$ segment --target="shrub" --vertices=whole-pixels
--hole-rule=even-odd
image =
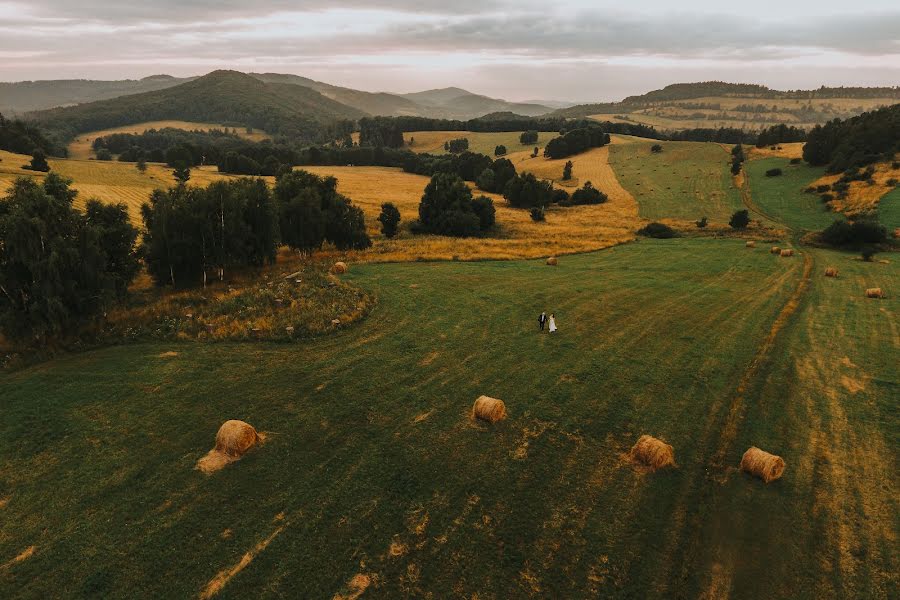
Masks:
[[[651,152],[654,153],[660,153],[664,150],[660,144],[655,144],[651,146]]]
[[[381,206],[381,212],[378,219],[382,226],[382,233],[388,238],[392,238],[396,236],[399,230],[399,224],[401,220],[401,216],[399,211],[395,205],[391,203],[383,203]]]
[[[507,154],[507,149],[505,145],[499,145],[495,147],[495,156],[503,156]]]
[[[494,227],[496,220],[496,211],[491,198],[482,195],[473,199],[472,204],[472,209],[478,217],[481,231],[486,231]]]
[[[562,177],[562,179],[567,181],[572,179],[572,173],[573,165],[572,161],[567,161],[564,166]]]
[[[570,196],[568,192],[562,189],[558,189],[554,188],[551,194],[551,203],[557,204],[565,206],[569,201]]]
[[[489,168],[485,168],[476,180],[476,186],[481,190],[491,192],[495,190],[495,174],[493,170]]]
[[[742,167],[742,163],[738,161],[733,161],[731,167],[731,171],[732,175],[736,175],[740,173]]]
[[[696,226],[701,229],[705,228],[708,224],[708,220],[706,216],[705,216],[700,219],[700,220],[696,221]]]
[[[773,177],[780,176],[784,173],[783,172],[781,168],[774,168],[766,171],[765,174],[766,177]]]
[[[591,181],[586,181],[583,187],[573,192],[567,204],[570,205],[591,205],[605,203],[608,199],[607,195],[592,186]]]
[[[27,165],[23,166],[23,169],[42,172],[50,172],[50,167],[46,159],[46,155],[42,149],[35,149],[32,154],[31,162]]]
[[[734,212],[729,221],[729,225],[734,229],[744,229],[748,226],[750,221],[749,214],[748,210],[744,209]]]
[[[798,157],[796,157],[790,159],[790,164],[795,165],[795,164],[799,164],[802,162],[802,158]]]
[[[865,247],[861,252],[861,257],[864,261],[868,262],[872,262],[873,258],[877,251],[874,247]]]
[[[898,183],[898,179],[894,178],[890,178],[886,181],[886,185],[890,187],[896,187]]]
[[[112,154],[107,148],[102,148],[96,151],[96,159],[102,161],[109,161],[113,160]]]
[[[542,207],[533,207],[530,212],[531,219],[535,222],[540,222],[545,221],[545,209]]]
[[[640,235],[660,239],[667,239],[676,237],[676,232],[670,227],[664,224],[657,222],[652,222],[636,232]]]
[[[527,145],[532,144],[537,142],[539,135],[537,131],[533,130],[528,131],[524,132],[520,135],[520,143],[523,145]]]
[[[520,176],[516,176],[509,180],[503,192],[504,197],[514,208],[530,208],[549,205],[553,197],[553,189],[551,183],[537,179],[532,173],[525,173]]]

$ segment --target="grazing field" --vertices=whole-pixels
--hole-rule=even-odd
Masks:
[[[744,163],[745,174],[749,177],[748,183],[753,202],[758,209],[769,217],[794,229],[803,230],[822,230],[840,217],[828,210],[825,203],[821,202],[819,194],[811,194],[803,191],[824,173],[824,167],[810,167],[804,163],[791,165],[788,160],[780,158],[768,158],[759,160],[752,160]],[[782,168],[782,176],[770,177],[765,176],[766,171],[775,168]]]
[[[454,139],[465,138],[469,139],[469,151],[484,154],[493,158],[496,146],[505,145],[509,154],[520,151],[528,150],[530,154],[534,147],[543,148],[549,140],[559,136],[559,132],[539,132],[538,141],[532,144],[521,144],[519,140],[521,132],[477,132],[457,131],[405,132],[404,137],[407,148],[418,153],[441,154],[447,153],[444,149],[445,142]],[[410,139],[413,139],[414,143],[410,145]]]
[[[712,222],[727,223],[733,211],[743,208],[739,190],[735,186],[729,171],[729,153],[717,144],[690,142],[661,142],[664,151],[654,154],[650,149],[654,140],[621,144],[611,144],[609,151],[609,161],[622,186],[635,197],[640,208],[640,216],[647,219],[671,219],[693,221],[705,216]]]
[[[214,129],[222,130],[226,126],[206,123],[168,120],[169,121],[156,121],[107,129],[105,130],[80,134],[68,147],[68,156],[73,159],[86,160],[95,157],[92,145],[95,139],[116,133],[126,133],[139,134],[151,129],[157,129],[170,128],[191,131],[197,130],[202,131],[208,131]],[[255,130],[249,134],[245,127],[237,127],[229,126],[228,128],[234,130],[238,136],[249,141],[256,142],[271,138],[264,132]]]
[[[211,582],[223,583],[222,596],[332,597],[361,574],[375,597],[419,596],[510,597],[574,596],[695,596],[726,574],[733,598],[802,596],[819,574],[821,553],[840,541],[807,517],[811,499],[831,493],[825,480],[808,478],[803,466],[814,450],[786,426],[791,389],[764,415],[766,429],[747,441],[781,453],[800,474],[768,486],[735,471],[743,447],[730,444],[722,468],[711,463],[738,381],[794,287],[803,261],[778,260],[731,240],[645,241],[600,253],[566,257],[555,270],[536,262],[451,263],[356,266],[348,280],[376,293],[380,302],[367,322],[334,337],[296,345],[215,344],[137,345],[76,355],[4,376],[0,383],[5,409],[0,415],[0,458],[4,521],[17,524],[0,535],[0,557],[14,557],[33,546],[31,556],[0,571],[0,593],[32,597],[59,595],[106,597],[201,595]],[[268,434],[263,446],[211,478],[192,470],[211,445],[217,426],[230,417],[246,420]],[[791,528],[764,530],[778,542],[726,565],[694,545],[696,528],[711,528],[724,557],[746,547],[750,526],[729,530],[727,514],[710,519],[709,503],[742,503],[735,521],[750,521],[789,520]],[[623,457],[641,433],[653,433],[675,446],[678,468],[649,475]],[[484,392],[506,400],[510,418],[490,427],[469,421],[471,403]],[[560,334],[538,337],[534,320],[541,308],[556,312]],[[868,581],[824,579],[853,593],[885,585],[883,574]],[[874,302],[852,326],[865,327],[884,321]],[[840,507],[827,500],[819,517],[826,523]],[[890,489],[874,488],[869,493],[888,503]],[[879,421],[868,418],[869,434],[881,434]],[[856,408],[871,418],[876,410],[864,402]],[[831,452],[852,450],[841,439]],[[884,269],[896,282],[896,266]]]
[[[900,227],[900,188],[897,188],[882,197],[877,206],[877,213],[879,221],[890,230],[894,230]]]

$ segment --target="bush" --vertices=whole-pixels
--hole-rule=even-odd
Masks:
[[[23,169],[41,172],[50,172],[50,167],[46,159],[46,155],[42,149],[35,149],[32,154],[31,162],[27,165],[23,166]]]
[[[586,181],[583,187],[573,192],[567,204],[570,205],[591,205],[605,203],[608,199],[607,195],[593,187],[590,181]]]
[[[571,180],[572,174],[573,165],[572,161],[567,161],[564,166],[562,177],[562,179],[566,181]]]
[[[549,182],[538,180],[532,173],[526,173],[520,176],[516,176],[509,180],[503,192],[504,197],[513,208],[530,208],[550,205],[553,197],[553,188]]]
[[[729,225],[734,229],[745,229],[749,225],[750,221],[749,214],[748,210],[742,209],[734,212],[729,221]]]
[[[697,227],[701,229],[707,227],[708,221],[707,217],[705,216],[699,220],[695,222]]]
[[[528,131],[524,132],[520,135],[520,144],[525,145],[536,143],[538,140],[539,135],[537,131],[533,130]]]
[[[874,247],[865,247],[861,252],[861,257],[864,261],[868,262],[872,262],[875,255],[877,251]]]
[[[507,154],[507,149],[505,145],[499,145],[495,147],[495,153],[494,151],[495,156],[503,156]]]
[[[796,157],[790,159],[790,164],[794,165],[799,164],[802,162],[802,158],[798,157]]]
[[[388,238],[392,238],[396,236],[399,230],[399,224],[401,220],[401,216],[399,211],[393,203],[383,203],[381,206],[381,212],[377,220],[382,224],[382,233]]]
[[[107,148],[102,148],[96,151],[96,159],[102,161],[109,161],[113,160],[112,154]]]
[[[651,152],[654,153],[660,153],[664,150],[660,144],[655,144],[651,146]]]
[[[670,227],[664,224],[657,222],[653,222],[640,229],[637,233],[642,236],[660,239],[667,239],[676,237],[676,232]]]
[[[496,184],[495,181],[496,180],[494,171],[486,167],[478,177],[476,181],[476,185],[479,189],[484,191],[493,192]]]
[[[535,222],[540,222],[545,221],[545,209],[542,207],[533,207],[530,212],[531,219]]]
[[[733,161],[731,167],[731,174],[737,176],[740,172],[742,167],[742,163],[739,161]]]
[[[765,174],[766,177],[773,177],[780,176],[784,173],[783,172],[781,168],[774,168],[766,171]]]
[[[568,192],[562,189],[554,188],[551,194],[551,203],[565,206],[569,203],[570,196]]]
[[[496,211],[491,198],[482,195],[472,200],[472,208],[479,219],[481,231],[486,231],[494,227],[496,221],[495,217]]]

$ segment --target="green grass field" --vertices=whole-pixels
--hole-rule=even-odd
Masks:
[[[801,230],[822,230],[836,220],[841,219],[840,215],[826,210],[825,204],[821,202],[819,194],[804,193],[804,189],[824,174],[824,168],[810,167],[803,163],[792,166],[787,159],[780,158],[767,158],[744,162],[745,173],[749,176],[751,194],[754,204],[769,217],[794,229]],[[774,168],[781,168],[783,173],[780,177],[766,177],[764,172]]]
[[[900,188],[896,188],[884,196],[879,200],[877,212],[879,221],[890,230],[900,228]]]
[[[347,278],[380,297],[368,321],[333,337],[292,345],[214,344],[134,345],[75,355],[6,375],[0,381],[0,488],[4,502],[0,557],[11,557],[34,545],[33,556],[0,570],[0,596],[186,597],[200,594],[217,573],[233,568],[249,550],[253,561],[236,571],[217,597],[332,597],[359,572],[372,578],[367,597],[674,597],[693,597],[724,582],[734,598],[860,596],[893,590],[890,536],[896,534],[896,472],[887,472],[849,506],[830,500],[835,487],[858,492],[865,482],[817,477],[821,464],[804,417],[824,418],[817,381],[775,379],[810,354],[808,337],[837,318],[847,336],[861,336],[849,356],[867,369],[871,383],[862,399],[836,388],[829,407],[853,412],[830,441],[832,462],[853,451],[857,436],[868,435],[865,452],[897,448],[896,418],[888,418],[898,376],[885,353],[897,350],[896,331],[884,326],[898,301],[862,301],[857,287],[874,282],[900,289],[897,266],[849,262],[847,279],[814,282],[813,290],[830,307],[795,324],[770,370],[773,385],[745,397],[736,437],[726,435],[734,418],[736,386],[796,285],[803,260],[779,260],[734,240],[644,241],[598,253],[567,257],[553,270],[539,262],[430,263],[358,266]],[[192,466],[211,447],[218,424],[229,418],[245,419],[270,435],[263,446],[212,477],[202,476]],[[641,433],[660,435],[675,446],[679,469],[646,475],[623,458]],[[767,486],[734,470],[750,443],[781,453],[790,465],[783,481]],[[847,573],[834,548],[844,535],[873,529],[866,570]],[[511,418],[492,427],[470,422],[471,403],[482,393],[505,399]],[[536,333],[536,315],[542,308],[556,313],[561,331],[553,337]],[[861,511],[847,529],[833,530],[850,508]],[[820,357],[827,361],[845,351],[830,348]]]
[[[656,154],[651,153],[650,148],[655,142],[648,142],[610,145],[610,162],[622,186],[632,194],[640,205],[640,216],[652,220],[667,218],[686,220],[696,220],[704,216],[715,222],[726,223],[734,211],[743,208],[739,190],[734,187],[729,170],[729,154],[718,144],[687,142],[662,142],[663,152]]]

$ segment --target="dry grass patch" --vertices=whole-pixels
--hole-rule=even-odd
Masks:
[[[834,211],[850,216],[872,213],[876,211],[881,198],[896,188],[896,180],[900,180],[900,169],[894,169],[891,161],[874,164],[875,170],[872,179],[875,183],[871,185],[865,181],[853,181],[849,183],[849,188],[845,198],[836,198],[829,203]],[[811,183],[809,187],[816,187],[820,185],[832,185],[840,179],[843,174],[826,175]],[[894,183],[888,184],[893,179]]]
[[[772,146],[768,146],[760,148],[753,146],[744,146],[748,159],[774,158],[785,158],[789,159],[798,158],[802,158],[802,149],[806,142],[796,142],[794,143],[783,143]],[[730,152],[732,146],[722,145]]]

